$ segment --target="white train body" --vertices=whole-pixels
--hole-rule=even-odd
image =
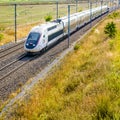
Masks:
[[[66,34],[67,36],[68,30],[68,17],[66,16],[64,17],[58,19],[58,20],[50,22],[40,25],[33,27],[29,33],[29,34],[26,41],[25,42],[24,47],[25,51],[33,53],[38,52],[44,49],[57,41],[61,38],[65,36]],[[86,11],[75,13],[71,15],[70,16],[70,32],[71,32],[80,27],[84,25],[89,22],[90,22],[90,10],[86,10]],[[99,16],[100,14],[101,16],[101,7],[97,7],[97,8],[92,9],[92,19],[93,19]],[[104,13],[108,11],[108,7],[106,6],[102,6],[102,13]]]

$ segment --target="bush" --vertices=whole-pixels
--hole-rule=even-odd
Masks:
[[[2,40],[4,36],[2,36],[4,35],[0,33],[0,42]]]
[[[82,12],[82,9],[79,9],[78,12]]]
[[[108,35],[110,38],[114,38],[116,34],[117,31],[116,28],[115,24],[112,22],[110,23],[109,23],[106,25],[104,29],[104,33]]]
[[[4,31],[6,29],[4,27],[0,27],[0,31]]]
[[[48,22],[48,21],[52,20],[52,16],[50,14],[46,16],[45,17],[45,21]]]
[[[0,24],[0,31],[4,31],[5,30],[5,26],[4,26]]]
[[[65,86],[64,90],[64,94],[67,94],[72,92],[75,91],[75,90],[79,84],[79,81],[75,80],[76,81],[72,81]]]
[[[120,13],[118,12],[114,12],[113,15],[114,19],[115,18],[119,17]]]
[[[78,50],[80,47],[79,43],[78,45],[77,43],[74,47],[74,50]]]
[[[103,96],[104,97],[100,99],[102,100],[96,101],[98,102],[98,106],[97,104],[95,111],[95,114],[93,118],[93,120],[115,120],[114,117],[114,113],[110,106],[110,100],[106,98],[108,97],[106,96],[107,97]]]
[[[110,50],[112,50],[114,47],[114,41],[112,40],[110,40],[109,43]]]
[[[113,12],[113,13],[108,16],[108,17],[113,19],[119,17],[120,15],[120,13],[118,12]]]

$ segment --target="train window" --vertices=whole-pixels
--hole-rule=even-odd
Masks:
[[[48,41],[50,41],[55,38],[62,34],[63,34],[63,30],[59,30],[61,31],[58,31],[48,36]]]
[[[49,31],[56,28],[58,26],[54,25],[56,26],[53,26],[49,28],[48,27],[48,31]]]
[[[30,41],[38,41],[41,35],[39,34],[41,33],[31,32],[29,35],[27,40]]]

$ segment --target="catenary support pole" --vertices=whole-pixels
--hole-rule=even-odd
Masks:
[[[90,2],[90,27],[92,27],[92,2]]]
[[[14,22],[15,28],[15,42],[17,42],[17,4],[14,4],[14,18],[15,24]]]
[[[88,9],[90,9],[90,0],[88,0]]]
[[[76,0],[76,14],[78,11],[78,0]]]
[[[56,19],[58,19],[58,0],[56,3],[56,10],[57,8],[56,13]]]
[[[102,8],[103,0],[101,0],[101,20],[102,18]]]
[[[70,36],[70,5],[68,5],[68,48],[69,48]]]

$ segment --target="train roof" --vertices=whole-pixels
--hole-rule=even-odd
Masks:
[[[32,28],[31,31],[31,32],[35,31],[33,32],[41,32],[43,30],[47,29],[48,31],[57,27],[57,25],[61,23],[61,21],[66,22],[68,22],[68,16],[64,16],[66,17],[63,17],[53,21],[44,23],[44,24],[39,25]],[[74,19],[74,16],[78,15],[77,16],[79,15],[79,17],[81,17],[88,13],[89,15],[90,11],[91,10],[86,10],[81,12],[75,13],[71,15],[70,16],[71,19]],[[92,11],[96,11],[101,9],[101,7],[97,7],[97,8],[92,9]],[[102,8],[107,8],[107,6],[102,6]]]
[[[87,10],[80,12],[72,14],[73,15],[70,15],[71,20],[74,16],[79,15],[79,17],[81,17],[85,15],[85,14],[89,14],[90,12],[90,10]],[[67,22],[68,20],[68,16],[67,16],[60,18],[62,21]],[[102,8],[100,7],[96,7],[98,8],[94,8],[93,7],[92,12],[95,11],[100,10]],[[103,8],[107,8],[107,5],[103,6],[101,7]]]
[[[46,29],[49,31],[50,30],[54,28],[56,28],[59,23],[54,21],[50,21],[52,22],[49,22],[36,26],[32,28],[30,32],[40,32]]]

